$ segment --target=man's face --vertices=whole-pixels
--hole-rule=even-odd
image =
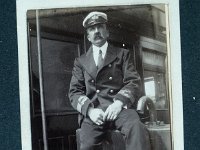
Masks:
[[[93,26],[87,28],[87,37],[90,42],[96,46],[99,47],[103,46],[103,45],[106,41],[109,36],[109,33],[106,27],[106,24],[97,24]]]

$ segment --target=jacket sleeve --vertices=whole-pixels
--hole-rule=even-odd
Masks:
[[[122,69],[123,73],[123,85],[119,92],[116,95],[114,99],[115,100],[119,100],[123,102],[124,106],[129,106],[131,105],[138,99],[141,92],[141,87],[140,89],[141,84],[141,80],[139,75],[135,69],[134,65],[133,64],[133,58],[129,52],[127,51],[124,52],[123,63]]]
[[[90,100],[85,94],[86,92],[85,81],[82,67],[77,58],[76,60],[75,58],[74,65],[72,72],[72,76],[70,84],[69,93],[69,97],[71,104],[73,107],[75,109],[82,114],[82,115],[87,116],[87,111],[89,106],[92,105]]]

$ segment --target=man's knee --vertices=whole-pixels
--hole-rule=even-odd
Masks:
[[[141,136],[145,134],[146,136],[146,132],[147,130],[144,124],[140,121],[139,116],[138,118],[134,118],[134,119],[130,117],[131,118],[127,120],[124,124],[121,132],[125,134],[126,136],[130,136],[130,134],[133,135],[141,135]]]
[[[126,118],[127,123],[128,122],[132,122],[132,123],[136,121],[136,122],[139,121],[140,121],[140,120],[139,116],[135,110],[131,109],[126,109],[128,110],[124,110],[127,117],[123,117]]]

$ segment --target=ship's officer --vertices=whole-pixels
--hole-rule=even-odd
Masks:
[[[134,109],[130,109],[133,105],[137,103],[138,95],[140,95],[140,78],[134,67],[133,60],[128,50],[115,47],[109,44],[107,40],[109,36],[109,32],[107,26],[108,19],[106,14],[101,12],[90,12],[83,21],[83,25],[87,33],[87,39],[91,42],[91,46],[87,52],[87,53],[75,59],[70,85],[69,96],[72,106],[79,112],[82,117],[80,139],[80,150],[95,150],[101,147],[101,143],[105,136],[106,130],[111,128],[120,130],[124,137],[127,150],[150,150],[149,136],[146,128],[140,121],[140,119],[137,113]]]

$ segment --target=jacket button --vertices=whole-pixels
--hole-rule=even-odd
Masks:
[[[109,76],[109,80],[112,80],[114,78],[110,77]]]
[[[96,90],[96,93],[99,93],[100,91],[101,90]]]
[[[110,93],[113,93],[115,91],[111,90],[110,89]]]
[[[91,80],[92,83],[94,83],[94,80]]]
[[[112,67],[111,63],[110,65],[109,63],[108,67]]]

